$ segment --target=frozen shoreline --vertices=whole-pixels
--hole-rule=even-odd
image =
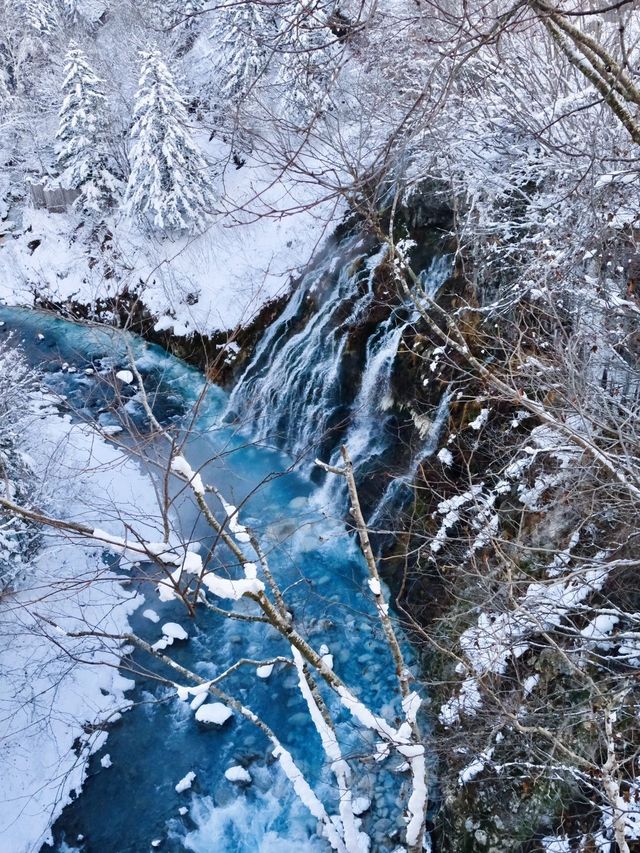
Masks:
[[[116,669],[123,650],[117,643],[95,638],[69,638],[64,634],[97,626],[108,634],[127,631],[129,615],[143,603],[142,596],[126,590],[104,561],[102,550],[94,546],[80,547],[58,533],[46,534],[44,546],[28,568],[28,575],[15,594],[0,601],[0,729],[0,833],[3,849],[16,853],[36,853],[51,837],[50,829],[65,806],[80,790],[86,776],[88,757],[104,746],[108,733],[99,727],[115,721],[128,704],[124,694],[134,685]],[[153,522],[155,497],[145,474],[116,447],[108,444],[88,427],[75,424],[38,400],[40,414],[33,422],[26,443],[35,475],[56,483],[48,505],[65,514],[113,526],[118,505],[135,506]]]

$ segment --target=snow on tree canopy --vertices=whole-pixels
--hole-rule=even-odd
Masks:
[[[157,50],[142,51],[142,65],[140,81],[135,103],[133,128],[131,134],[134,141],[130,154],[132,168],[125,195],[125,207],[129,215],[149,228],[168,232],[185,231],[198,232],[203,230],[211,217],[214,200],[209,165],[191,137],[188,127],[188,115],[184,101],[177,88],[171,73]]]
[[[108,134],[109,120],[107,101],[103,89],[103,81],[93,72],[83,51],[73,46],[66,55],[62,88],[63,101],[59,113],[59,127],[56,135],[58,165],[63,182],[70,188],[79,190],[81,194],[77,203],[87,212],[102,212],[113,204],[122,186],[117,165],[110,151]]]

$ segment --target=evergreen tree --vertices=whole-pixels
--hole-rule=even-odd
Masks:
[[[80,18],[80,14],[78,9],[77,0],[59,0],[60,10],[62,19],[67,26],[76,26],[79,22]]]
[[[188,30],[196,28],[200,21],[201,17],[201,13],[205,4],[205,0],[188,0],[180,2],[176,0],[169,0],[162,8],[162,14],[165,27],[174,27]]]
[[[289,6],[282,19],[278,46],[280,54],[280,65],[278,79],[283,95],[283,103],[286,111],[295,123],[305,123],[326,109],[331,81],[337,69],[337,57],[332,34],[328,26],[327,7],[319,0],[295,0]]]
[[[29,27],[41,36],[50,36],[54,34],[58,28],[59,24],[55,4],[46,0],[26,0],[25,9],[27,22]]]
[[[59,115],[59,128],[56,136],[57,142],[58,165],[64,182],[71,188],[80,190],[81,195],[78,203],[86,210],[96,212],[102,211],[111,205],[121,185],[116,164],[109,151],[107,102],[103,89],[103,82],[92,70],[83,51],[74,46],[68,52],[65,59],[65,76],[63,84],[63,101]]]
[[[208,164],[189,133],[187,110],[170,71],[157,50],[142,52],[142,67],[139,88],[136,97],[132,135],[134,142],[131,151],[132,168],[126,191],[125,203],[128,214],[161,230],[202,230],[210,217],[214,200]]]
[[[262,6],[258,3],[250,1],[239,3],[231,1],[221,12],[220,31],[216,36],[220,38],[219,63],[221,71],[221,87],[220,92],[222,103],[237,104],[245,98],[265,68],[268,60],[266,42],[273,33],[269,31],[269,25]]]

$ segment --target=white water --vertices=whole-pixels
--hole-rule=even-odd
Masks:
[[[367,265],[351,275],[350,268],[364,257],[361,240],[353,238],[343,250],[342,265],[332,284],[327,289],[326,278],[332,276],[335,259],[308,274],[294,294],[282,315],[267,332],[252,361],[231,394],[228,411],[238,414],[253,437],[280,447],[297,456],[316,446],[319,438],[325,434],[341,394],[340,370],[349,326],[355,322],[372,299],[371,287],[377,263],[383,258],[377,256]],[[308,300],[317,303],[307,323],[292,335],[287,334]],[[350,314],[343,318],[339,315],[346,305]]]
[[[318,454],[335,465],[340,465],[340,445],[347,445],[357,476],[365,474],[378,461],[384,464],[384,455],[398,440],[394,430],[392,378],[396,356],[405,332],[418,318],[413,307],[399,300],[368,338],[360,372],[344,366],[353,355],[349,350],[352,330],[367,320],[367,314],[375,304],[374,287],[375,274],[387,257],[384,249],[366,260],[361,241],[353,237],[340,248],[340,269],[336,271],[336,256],[309,274],[297,288],[280,318],[270,327],[231,396],[227,412],[259,440],[282,448],[296,457],[307,455],[310,464]],[[395,486],[392,480],[374,512],[374,517],[390,506],[391,496],[400,494],[409,477],[416,472],[419,461],[436,450],[439,433],[448,412],[445,401],[438,408],[426,438]],[[435,296],[451,270],[449,258],[436,258],[422,277],[423,288],[429,296]],[[318,493],[317,502],[339,515],[344,505],[345,484],[332,476]],[[304,312],[311,302],[312,310],[305,322]],[[360,373],[358,386],[348,379]]]

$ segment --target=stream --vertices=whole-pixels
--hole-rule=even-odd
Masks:
[[[133,706],[111,730],[105,747],[90,759],[85,788],[64,811],[54,829],[56,853],[135,853],[155,849],[170,851],[292,853],[329,850],[328,843],[317,835],[316,822],[294,796],[289,784],[273,761],[265,737],[248,723],[234,718],[221,727],[206,728],[196,721],[188,703],[178,701],[175,691],[148,677],[138,677],[129,697]],[[389,704],[393,691],[393,669],[366,586],[366,571],[362,557],[341,523],[326,517],[315,498],[319,488],[279,450],[245,440],[232,425],[223,422],[228,396],[217,387],[206,389],[191,431],[187,453],[193,468],[203,465],[203,476],[236,505],[242,505],[241,521],[253,527],[264,545],[296,619],[316,648],[325,642],[334,658],[336,671],[375,709],[393,720],[399,709]],[[203,389],[203,375],[154,346],[130,335],[79,325],[34,311],[0,308],[1,332],[22,346],[29,361],[43,372],[45,387],[64,397],[76,416],[114,427],[120,420],[119,406],[143,432],[145,416],[132,385],[118,400],[106,379],[127,365],[126,341],[153,401],[156,415],[164,424],[186,424]],[[261,715],[278,734],[321,796],[335,808],[335,795],[317,734],[310,724],[292,668],[277,666],[269,678],[259,679],[245,668],[230,678],[225,688]],[[260,659],[287,652],[287,647],[267,625],[234,622],[204,610],[191,620],[177,602],[161,603],[153,584],[138,584],[162,622],[175,621],[187,629],[189,640],[172,648],[176,660],[209,678],[243,655]],[[382,771],[376,764],[358,778],[358,794],[373,802],[363,819],[377,850],[391,850],[399,843],[404,823],[397,803],[406,774]],[[179,529],[193,541],[210,545],[210,532],[202,526],[195,507],[186,499],[180,504]],[[374,752],[372,738],[342,713],[339,729],[342,742],[353,752]],[[143,606],[131,617],[132,629],[151,643],[160,638],[160,628],[142,616]],[[248,769],[253,783],[244,788],[225,779],[224,770],[238,763]],[[175,784],[191,770],[197,775],[192,790],[177,794]],[[112,766],[103,768],[99,759],[108,752]]]

